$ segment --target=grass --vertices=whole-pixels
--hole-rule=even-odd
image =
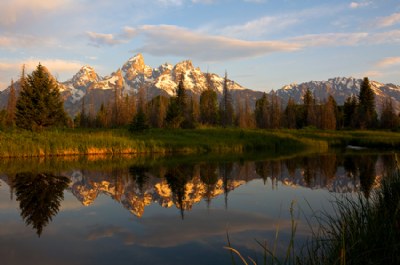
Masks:
[[[291,264],[302,265],[310,264],[314,265],[331,264],[346,265],[359,264],[400,264],[400,173],[399,168],[396,172],[384,178],[379,189],[374,190],[371,196],[367,199],[360,194],[357,199],[349,197],[336,198],[334,202],[334,214],[323,213],[315,216],[317,223],[317,230],[313,230],[312,236],[303,247],[301,251],[296,253],[293,244],[296,231],[296,224],[292,214],[292,225],[291,238],[287,250],[286,256],[283,260],[276,257],[276,253],[259,243],[264,252],[264,256],[270,256],[270,263],[265,257],[262,264]],[[239,257],[243,264],[258,264],[252,259],[245,260],[238,250],[232,248],[229,240],[228,249]]]
[[[177,130],[150,130],[146,133],[132,134],[123,129],[106,130],[102,129],[79,129],[47,130],[39,133],[19,130],[11,131],[0,131],[0,157],[38,157],[84,155],[146,154],[193,153],[241,153],[259,151],[266,153],[286,154],[313,149],[319,151],[327,151],[327,142],[298,137],[286,133],[258,130],[246,130],[213,128],[211,129]]]
[[[0,131],[0,157],[36,157],[86,155],[146,154],[193,153],[199,154],[204,153],[236,153],[259,152],[280,155],[307,151],[322,152],[327,151],[329,147],[343,147],[351,145],[382,149],[400,149],[400,133],[380,131],[324,131],[312,129],[294,130],[262,130],[256,129],[252,130],[211,128],[191,129],[193,130],[153,129],[145,133],[139,133],[133,134],[124,129],[78,129],[46,130],[40,133],[20,130],[8,131]]]

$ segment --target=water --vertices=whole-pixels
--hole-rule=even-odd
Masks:
[[[377,186],[384,175],[395,168],[395,154],[330,154],[269,160],[259,158],[249,161],[238,158],[176,157],[168,159],[118,158],[71,158],[67,160],[7,160],[0,163],[0,246],[1,264],[196,264],[231,264],[230,253],[226,250],[228,233],[233,247],[246,256],[261,260],[262,250],[256,241],[267,242],[271,247],[278,230],[277,253],[284,253],[290,237],[291,218],[297,221],[296,243],[300,246],[311,233],[305,218],[311,218],[313,212],[323,209],[330,212],[333,197],[360,192],[365,196],[369,196],[371,189]],[[294,213],[292,218],[289,210],[293,203]]]

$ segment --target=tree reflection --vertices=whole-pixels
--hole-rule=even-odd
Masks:
[[[359,178],[360,182],[361,190],[366,198],[370,197],[370,193],[376,178],[376,169],[377,155],[365,155],[363,156],[346,156],[344,160],[344,167],[348,176],[349,177],[354,179]]]
[[[233,165],[232,163],[227,163],[225,162],[220,164],[219,169],[220,177],[221,177],[223,181],[223,185],[225,200],[225,207],[227,210],[228,206],[228,202],[229,184],[230,179],[231,181],[232,176],[231,176]]]
[[[165,175],[165,178],[172,193],[176,202],[176,206],[180,209],[181,214],[181,218],[184,219],[184,209],[183,202],[185,198],[186,190],[186,185],[188,181],[187,177],[188,176],[183,173],[186,171],[181,168],[177,167],[168,170]]]
[[[35,173],[20,173],[16,175],[13,184],[18,202],[19,201],[21,212],[21,216],[27,225],[31,225],[36,231],[39,237],[41,236],[43,229],[52,219],[52,217],[58,213],[61,202],[64,198],[63,190],[68,186],[70,180],[66,177],[62,176],[56,176],[52,174],[42,173],[37,174]]]
[[[218,167],[214,164],[209,163],[211,164],[204,164],[200,165],[200,178],[203,183],[206,184],[206,195],[205,193],[206,199],[207,207],[209,207],[213,194],[212,194],[218,181],[217,168]]]
[[[145,184],[149,181],[149,176],[146,174],[149,170],[149,168],[144,166],[133,166],[129,167],[129,172],[132,177],[135,181],[138,187],[140,192],[143,193],[144,188]]]

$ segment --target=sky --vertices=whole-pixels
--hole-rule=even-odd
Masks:
[[[59,81],[67,81],[84,65],[93,66],[99,75],[106,76],[117,70],[131,57],[142,52],[146,65],[157,67],[166,62],[173,64],[189,59],[204,72],[208,71],[223,76],[226,70],[229,78],[247,88],[262,91],[276,90],[287,84],[323,80],[339,76],[360,78],[367,76],[372,80],[400,85],[400,0],[365,0],[355,1],[333,0],[329,1],[303,0],[136,0],[0,0],[0,90],[5,89],[11,81],[19,78],[22,64],[26,64],[28,72],[32,71],[39,62],[47,67]]]

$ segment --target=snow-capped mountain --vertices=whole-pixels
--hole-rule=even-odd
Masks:
[[[285,103],[291,98],[294,99],[296,103],[301,103],[304,95],[308,88],[313,93],[317,100],[322,101],[330,95],[334,97],[338,104],[342,105],[347,98],[352,95],[358,96],[362,79],[356,79],[351,77],[347,78],[343,77],[335,77],[337,78],[332,78],[327,81],[312,81],[299,84],[293,84],[287,85],[276,91],[277,95],[282,98]],[[391,98],[395,107],[400,111],[400,86],[392,84],[384,84],[374,81],[370,81],[371,87],[375,93],[377,109],[379,109],[386,98]]]
[[[65,110],[73,117],[81,110],[82,103],[96,111],[102,103],[106,104],[111,102],[115,97],[115,92],[125,95],[131,95],[137,93],[140,88],[144,88],[148,99],[158,95],[172,96],[182,75],[184,76],[184,85],[190,95],[199,96],[209,85],[221,97],[224,78],[212,73],[204,73],[189,60],[183,61],[173,65],[166,63],[154,68],[146,65],[142,54],[137,54],[124,63],[121,67],[108,76],[102,77],[97,74],[95,69],[89,66],[83,66],[71,79],[58,84],[64,101]],[[334,97],[339,105],[343,104],[346,98],[352,95],[358,95],[362,80],[353,78],[337,77],[323,81],[312,81],[299,84],[290,84],[276,90],[276,94],[281,97],[285,106],[289,98],[293,98],[296,102],[301,103],[306,90],[310,89],[318,100],[322,101],[330,95]],[[371,85],[375,93],[378,111],[386,98],[391,98],[395,107],[400,111],[400,86],[392,84],[384,84],[371,80]],[[248,99],[253,107],[256,100],[262,96],[262,92],[248,89],[229,79],[228,84],[234,101]],[[6,106],[10,88],[0,92],[0,109]],[[18,93],[19,87],[19,82],[14,85]]]

